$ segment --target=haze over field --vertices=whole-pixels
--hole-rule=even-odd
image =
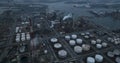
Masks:
[[[19,3],[24,2],[32,2],[30,3],[35,2],[51,2],[64,1],[85,1],[95,3],[105,3],[109,2],[110,3],[115,2],[113,3],[117,2],[116,3],[120,2],[120,0],[0,0],[2,2],[12,1],[17,2],[21,2]]]

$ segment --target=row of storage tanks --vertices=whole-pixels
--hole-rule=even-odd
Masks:
[[[108,37],[107,40],[112,43],[116,45],[119,45],[120,43],[120,37],[115,37],[111,38],[113,37]]]
[[[30,32],[22,32],[22,29],[25,28],[21,26],[17,26],[15,30],[16,34],[15,37],[15,41],[18,42],[29,40],[31,39],[30,34]],[[24,44],[20,46],[22,47],[19,48],[19,50],[21,53],[25,52],[26,48],[26,46]],[[31,23],[28,22],[21,22],[21,25],[27,25]]]
[[[107,51],[107,57],[111,58],[114,62],[119,63],[120,63],[120,50],[118,49],[113,49],[115,50],[111,50]]]
[[[59,44],[59,40],[56,38],[51,38],[50,41],[52,43],[55,50],[58,51],[57,54],[60,58],[66,58],[68,56],[68,52],[67,51],[63,49],[63,46],[60,42]],[[84,51],[89,51],[90,49],[90,45],[86,44],[84,44],[81,46],[76,45],[76,42],[74,40],[70,40],[69,42],[70,46],[74,46],[74,52],[78,53],[82,53]],[[82,39],[77,39],[77,43],[82,44],[83,40],[82,42]]]
[[[71,35],[66,35],[65,37],[65,41],[66,39],[68,43],[71,47],[75,47],[73,48],[74,50],[74,52],[78,53],[82,53],[84,51],[89,51],[91,47],[89,47],[91,46],[87,44],[83,44],[83,39],[79,38],[78,37],[76,34],[72,34],[74,35],[69,36]]]
[[[60,42],[59,44],[59,40],[56,38],[51,38],[50,41],[53,46],[53,47],[55,50],[56,52],[57,50],[57,54],[59,58],[66,58],[68,56],[68,52],[64,49],[63,50],[63,46]]]
[[[54,49],[57,50],[57,55],[61,58],[66,58],[68,56],[68,52],[67,51],[63,49],[63,45],[60,43],[59,42],[57,38],[51,38],[50,41],[53,45]],[[100,63],[104,62],[104,57],[102,55],[98,54],[96,54],[95,57],[89,57],[89,55],[86,59],[86,63],[97,63],[95,62]],[[83,45],[82,47],[76,46],[75,45],[74,50],[76,53],[81,53],[83,49],[84,50],[88,50],[90,49],[86,46],[87,49],[83,48]],[[116,51],[115,49],[114,54],[118,54],[116,55],[120,54],[120,53],[117,49]],[[112,56],[112,53],[108,52],[107,54],[108,56]],[[79,39],[78,42],[79,43],[81,43],[83,41]],[[118,61],[119,58],[117,56],[116,60]],[[73,45],[72,43],[71,46]],[[85,45],[84,44],[84,46],[85,46]]]
[[[16,42],[24,41],[29,40],[31,39],[30,34],[29,32],[25,33],[17,33],[16,36]]]
[[[90,49],[90,45],[84,44],[83,43],[82,47],[75,44],[82,44],[83,42],[83,40],[79,38],[77,38],[77,35],[73,34],[75,35],[69,36],[68,35],[64,37],[66,38],[64,39],[69,40],[69,44],[70,46],[74,46],[74,52],[78,53],[82,53],[84,49],[84,51],[89,51]],[[54,48],[59,49],[63,46],[59,43],[58,42],[57,44],[58,40],[57,38],[51,38],[51,42],[54,43]],[[64,59],[67,55],[67,51],[63,50],[59,50],[58,52],[58,56],[63,58],[64,56]],[[70,40],[71,38],[74,39],[76,39],[76,41],[74,40]]]
[[[87,61],[86,63],[96,63],[96,62],[99,63],[105,63],[103,62],[108,60],[105,60],[103,55],[98,54],[94,54],[96,55],[93,57],[90,56],[86,58],[86,62]],[[108,51],[107,53],[107,57],[112,58],[110,59],[115,60],[112,62],[119,63],[120,63],[120,56],[119,58],[120,54],[120,50],[116,49],[112,50],[114,51]]]
[[[87,57],[87,62],[85,63],[97,63],[95,62],[99,63],[103,63],[104,59],[104,57],[103,56],[99,54],[95,54],[95,56],[93,57]]]
[[[67,35],[65,36],[65,40],[68,40],[69,41],[69,44],[70,46],[75,46],[74,48],[74,50],[76,53],[81,53],[83,49],[89,50],[89,47],[88,47],[89,45],[86,46],[84,49],[83,46],[85,46],[85,44],[82,45],[82,47],[79,46],[75,46],[76,44],[82,44],[83,43],[83,39],[78,38],[78,35],[74,34],[73,35]],[[87,63],[96,63],[97,61],[98,63],[102,63],[104,60],[103,59],[105,58],[102,55],[98,54],[95,55],[95,57],[87,57],[87,60],[86,59]],[[96,40],[90,40],[90,42],[92,45],[96,45],[96,47],[97,49],[101,49],[102,47],[108,47],[108,43],[103,41],[101,39],[96,39]],[[113,58],[116,57],[115,59],[115,62],[120,63],[120,58],[119,55],[120,55],[120,51],[115,49],[113,52],[109,51],[107,52],[107,56]],[[108,38],[108,41],[113,42],[113,43],[118,44],[120,43],[120,38]],[[80,34],[85,37],[84,38],[86,38],[86,39],[89,38],[90,36],[89,36],[89,33],[87,33],[88,36],[86,36],[86,34],[84,33]],[[117,57],[116,56],[117,56]]]
[[[83,43],[83,39],[79,38],[78,35],[74,34],[73,35],[67,35],[65,36],[65,40],[69,41],[69,43],[70,45],[75,45],[76,42],[77,44],[82,44]],[[108,43],[100,39],[96,39],[97,40],[89,39],[91,45],[92,44],[92,45],[96,45],[96,47],[97,49],[100,49],[104,47],[108,47]],[[89,33],[88,31],[87,33],[81,33],[81,37],[83,36],[83,38],[87,39],[93,37],[92,34]],[[95,39],[95,38],[94,38]]]
[[[16,39],[15,37],[16,42],[24,41],[29,40],[31,39],[30,34],[29,32],[22,32],[22,28],[24,27],[21,26],[17,26],[15,30],[16,34]],[[21,22],[22,25],[26,25],[30,23],[28,22]]]

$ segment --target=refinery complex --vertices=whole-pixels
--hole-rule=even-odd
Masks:
[[[114,22],[117,22],[117,24],[120,24],[120,12],[119,8],[113,10],[107,11],[108,10],[102,11],[97,11],[90,8],[96,8],[97,6],[101,8],[102,7],[109,9],[112,8],[112,3],[109,8],[109,6],[101,6],[97,4],[96,5],[96,7],[91,7],[91,6],[95,6],[95,4],[88,7],[90,10],[85,11],[92,15],[87,16],[85,15],[81,16],[77,16],[72,12],[66,12],[66,13],[61,10],[53,10],[49,9],[49,6],[41,4],[18,4],[12,3],[13,5],[6,4],[0,3],[0,10],[1,8],[0,15],[0,63],[120,63],[120,31],[120,26],[119,26],[115,25],[114,26]],[[109,20],[114,20],[109,28],[99,24],[97,24],[93,21],[97,20],[102,22],[103,19],[108,20],[106,19],[112,18]],[[80,5],[72,5],[72,9],[73,8],[77,9],[81,7],[76,7]],[[112,27],[116,27],[115,26],[119,29],[112,29]],[[107,22],[103,23],[101,24],[106,24]],[[70,3],[72,2],[68,2],[66,3]]]

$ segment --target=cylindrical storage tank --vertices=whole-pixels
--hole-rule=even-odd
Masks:
[[[31,23],[26,21],[26,22],[24,23],[29,24]]]
[[[87,57],[87,63],[95,63],[95,59],[92,57]]]
[[[114,53],[110,51],[108,51],[107,54],[108,57],[114,57]]]
[[[27,32],[26,36],[30,36],[29,32],[28,34]]]
[[[19,31],[19,27],[16,27],[16,33],[20,32]]]
[[[30,36],[26,36],[26,39],[29,40],[31,39]]]
[[[84,34],[86,33],[81,33],[82,36],[86,35]]]
[[[104,47],[107,47],[108,45],[108,44],[104,42],[105,43],[102,43],[103,48]]]
[[[20,36],[18,35],[16,35],[16,38],[20,38]]]
[[[116,45],[120,44],[120,42],[119,41],[115,41],[114,44]]]
[[[25,37],[25,35],[20,36],[23,37]]]
[[[22,36],[21,41],[25,41],[25,37],[23,37]]]
[[[91,38],[87,35],[85,35],[84,38],[88,39]]]
[[[82,48],[84,51],[89,51],[90,49],[90,45],[84,44],[83,43]]]
[[[73,38],[71,39],[76,39],[78,37],[76,36],[78,35],[74,34],[70,36]]]
[[[66,36],[65,37],[66,40],[70,40],[70,36],[68,35]]]
[[[96,48],[101,49],[102,47],[102,45],[100,44],[96,44]]]
[[[91,37],[89,38],[94,38],[96,36],[93,34],[88,35]]]
[[[23,53],[25,50],[25,46],[21,46],[20,48],[20,52]]]
[[[20,37],[17,37],[16,40],[16,42],[20,42]]]
[[[77,44],[82,44],[83,40],[81,39],[76,39]]]
[[[52,38],[49,40],[53,43],[59,42],[58,41],[58,39],[56,38]]]
[[[78,53],[82,53],[82,47],[78,46],[75,46],[74,49],[75,52]]]
[[[90,35],[90,32],[85,32],[85,34]]]
[[[25,36],[25,33],[21,33],[21,35]]]
[[[26,24],[24,23],[26,22],[21,22],[22,25]]]
[[[114,43],[116,41],[113,39],[112,38],[110,42]]]
[[[95,45],[96,43],[96,41],[95,40],[91,40],[91,44]]]
[[[120,55],[120,51],[118,49],[114,49],[116,50],[113,50],[113,54],[119,56]]]
[[[59,50],[58,52],[58,56],[61,58],[63,58],[67,57],[67,53],[68,55],[67,51],[63,50]]]
[[[108,36],[107,40],[110,41],[113,39],[109,37]]]
[[[48,50],[44,50],[44,54],[47,54],[48,52]]]
[[[69,43],[71,46],[77,45],[76,44],[75,40],[70,40]]]
[[[97,39],[96,41],[97,43],[101,43],[103,41],[101,39]]]
[[[57,44],[54,44],[54,48],[57,49],[63,48],[61,47],[63,46],[59,43],[55,43]]]
[[[115,61],[118,63],[120,63],[120,57],[116,57]]]
[[[17,33],[16,36],[20,36],[20,33]]]
[[[30,32],[26,32],[26,36],[28,34],[30,34]]]
[[[28,32],[26,35],[26,39],[29,40],[31,39],[30,34]]]
[[[98,54],[95,55],[95,60],[98,62],[103,62],[103,56]]]
[[[41,24],[37,24],[37,27],[40,28],[41,26]]]

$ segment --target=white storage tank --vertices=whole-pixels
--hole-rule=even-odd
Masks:
[[[37,24],[37,27],[40,28],[41,26],[41,24]]]
[[[86,35],[90,35],[90,32],[85,32]]]
[[[20,34],[18,32],[16,35],[16,40],[15,38],[16,42],[20,42]]]
[[[97,43],[101,43],[103,41],[101,39],[97,39],[96,41]]]
[[[92,57],[87,57],[87,63],[95,63],[95,59]]]
[[[26,21],[25,24],[29,24],[31,22]]]
[[[21,37],[21,41],[25,41],[25,36],[23,37]]]
[[[98,54],[95,55],[95,60],[98,62],[103,62],[103,56]]]
[[[29,40],[31,39],[30,34],[28,32],[26,35],[26,39]]]
[[[24,23],[26,22],[21,22],[22,25],[26,24]]]
[[[91,47],[89,47],[91,46],[87,44],[83,44],[82,47],[83,50],[85,51],[89,51]]]
[[[16,40],[16,42],[20,42],[20,37],[17,37]]]
[[[102,45],[100,44],[96,44],[96,48],[101,49],[102,47]]]
[[[61,58],[63,58],[67,57],[68,54],[66,50],[59,50],[58,52],[58,56]]]
[[[86,35],[84,34],[86,33],[81,33],[82,36]]]
[[[72,39],[77,39],[77,35],[76,34],[72,34],[74,35],[71,35]]]
[[[118,63],[120,63],[120,57],[116,57],[115,61]]]
[[[27,38],[25,39],[30,40],[31,39],[29,35],[25,37]]]
[[[77,45],[76,44],[75,40],[70,40],[69,43],[71,46]]]
[[[16,36],[20,36],[20,33],[17,33]]]
[[[118,49],[114,49],[116,50],[113,50],[113,54],[119,56],[120,55],[120,51]]]
[[[19,27],[16,27],[16,33],[20,32],[19,31]]]
[[[76,39],[77,44],[82,44],[83,42],[83,40],[79,38],[80,39]]]
[[[53,43],[59,42],[58,41],[58,39],[56,38],[52,38],[49,40]]]
[[[21,33],[21,36],[25,36],[25,33]]]
[[[74,49],[75,52],[78,53],[82,53],[82,47],[78,46],[75,46]]]
[[[107,47],[109,45],[107,43],[103,42],[102,45],[102,47]]]
[[[66,36],[65,37],[66,40],[70,40],[71,37],[68,35]]]
[[[113,57],[115,56],[113,52],[109,51],[107,52],[107,56],[112,58]]]
[[[91,38],[87,35],[85,35],[84,38],[88,39]]]
[[[91,44],[95,45],[96,43],[96,41],[95,40],[91,40]]]
[[[16,35],[16,38],[20,38],[20,35]]]
[[[20,49],[20,51],[21,53],[25,52],[25,46],[21,46]]]
[[[56,43],[55,45],[54,43],[54,48],[58,49],[62,48],[62,45],[60,43]]]
[[[44,54],[47,54],[48,52],[48,50],[44,50]]]

